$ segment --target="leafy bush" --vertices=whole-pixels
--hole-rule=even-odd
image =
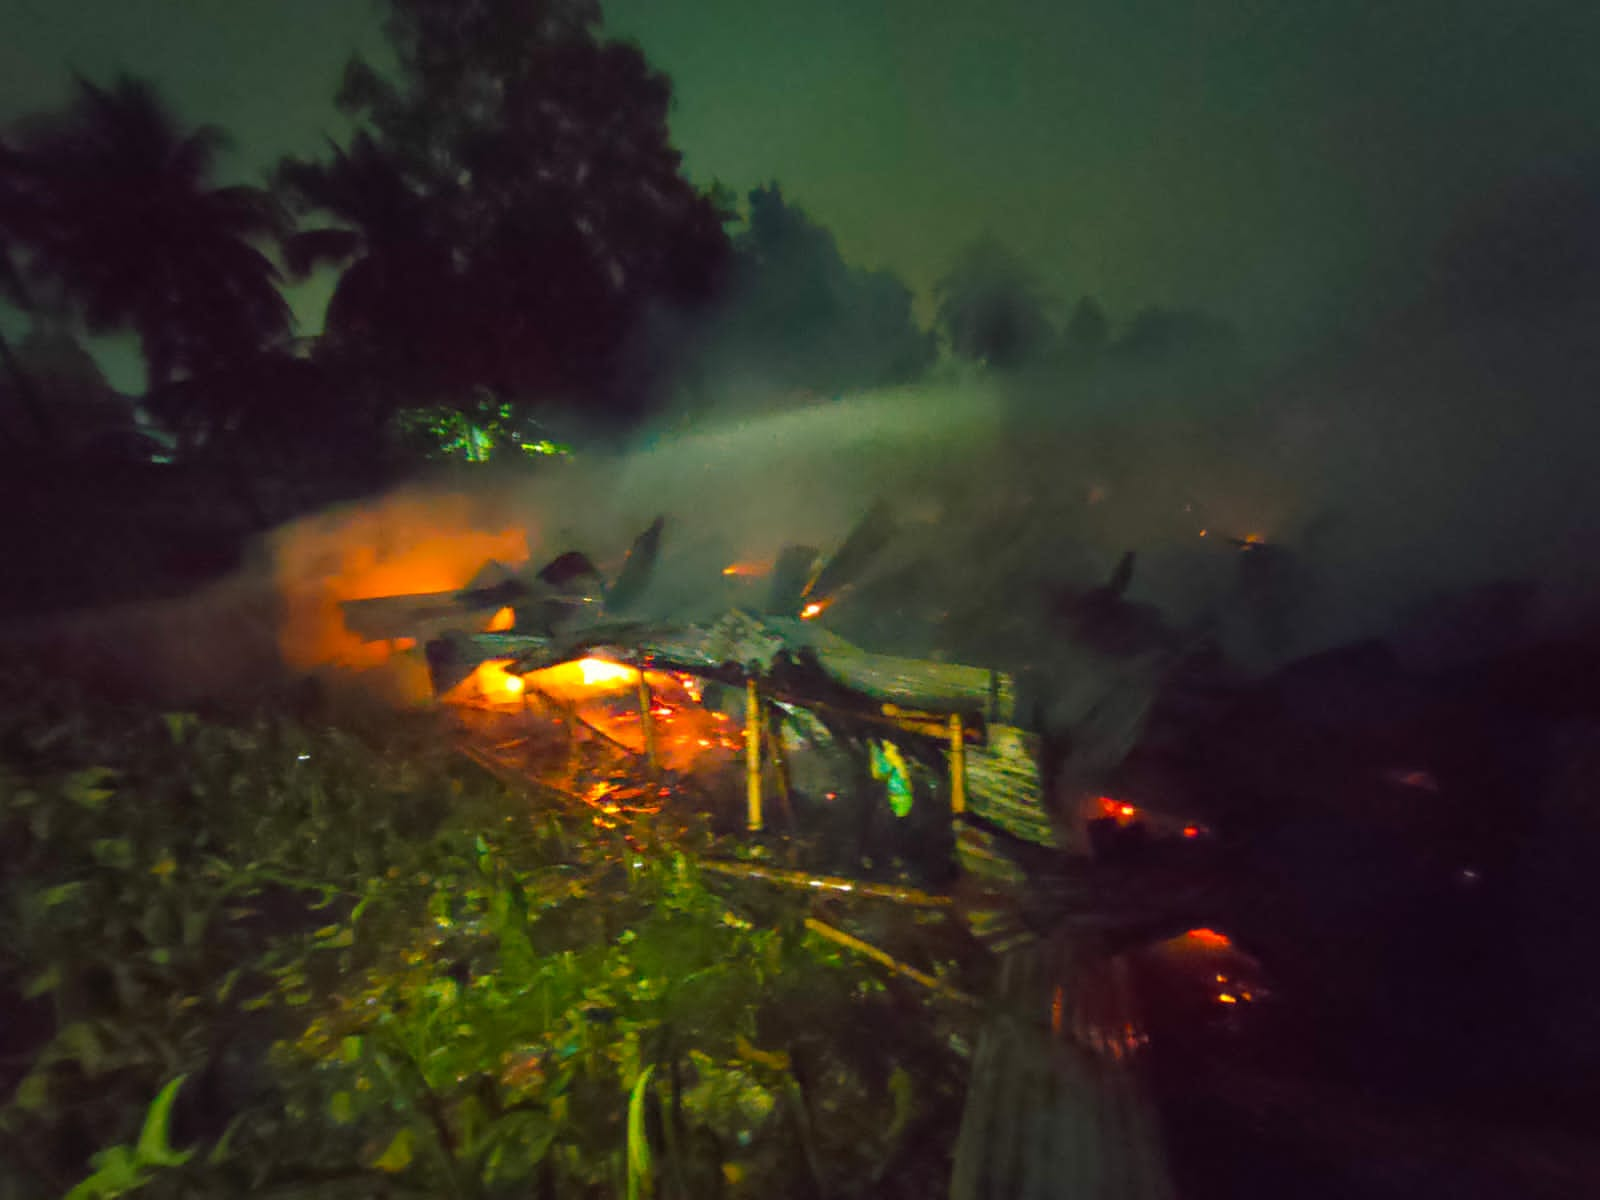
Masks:
[[[394,716],[361,735],[269,715],[244,723],[85,710],[81,699],[32,693],[0,710],[0,984],[4,988],[0,1196],[167,1194],[558,1196],[919,1195],[942,1189],[962,1085],[962,1068],[924,997],[889,982],[803,929],[804,897],[739,892],[741,881],[700,876],[683,830],[644,826],[604,831],[554,798],[509,791],[449,756],[443,736]]]

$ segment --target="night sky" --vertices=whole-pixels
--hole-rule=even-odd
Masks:
[[[1286,347],[1403,294],[1441,231],[1461,208],[1521,174],[1590,158],[1600,144],[1600,6],[1551,0],[1346,0],[1271,4],[1261,0],[991,0],[981,6],[890,0],[611,0],[610,27],[636,38],[677,83],[676,138],[696,179],[718,178],[741,192],[768,178],[835,232],[849,260],[897,270],[923,298],[962,242],[992,230],[1033,261],[1063,300],[1096,293],[1115,317],[1144,304],[1200,305],[1236,319],[1259,346]],[[156,79],[185,118],[223,124],[237,143],[228,174],[255,179],[283,152],[314,153],[322,136],[343,131],[330,100],[349,52],[381,47],[379,8],[363,0],[0,0],[0,119],[57,102],[71,68],[102,79],[120,67]],[[298,300],[304,331],[316,331],[319,288]],[[132,362],[112,364],[116,383],[136,385]]]

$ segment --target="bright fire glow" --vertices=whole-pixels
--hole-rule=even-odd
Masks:
[[[732,577],[760,577],[766,575],[770,569],[769,564],[758,562],[734,562],[723,568],[722,575]]]
[[[828,606],[828,602],[820,602],[814,601],[806,604],[801,611],[800,615],[801,619],[808,620],[816,617],[826,610]]]
[[[1135,806],[1108,796],[1100,796],[1099,802],[1102,813],[1106,817],[1115,819],[1122,823],[1128,823],[1137,817],[1137,810]]]
[[[579,660],[577,664],[583,683],[589,687],[636,681],[638,670],[606,660],[592,657]]]
[[[1187,932],[1184,937],[1197,944],[1217,948],[1228,948],[1232,946],[1232,941],[1228,936],[1208,928],[1197,928]]]
[[[492,701],[503,701],[521,695],[526,687],[522,677],[506,670],[512,660],[502,659],[482,663],[473,673],[471,680],[484,697]]]
[[[515,622],[515,613],[512,607],[506,606],[496,611],[485,627],[485,632],[504,632],[513,629]]]
[[[285,661],[295,669],[329,665],[368,669],[383,664],[393,651],[389,642],[366,642],[346,628],[340,602],[406,594],[450,592],[467,585],[488,560],[512,566],[528,560],[529,530],[508,525],[467,497],[414,493],[377,504],[347,508],[301,519],[271,534],[270,545],[275,583],[284,602],[280,644]]]

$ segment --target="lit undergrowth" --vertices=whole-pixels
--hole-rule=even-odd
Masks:
[[[215,1194],[543,1196],[924,1195],[943,1191],[964,1073],[947,1037],[954,1014],[803,929],[807,896],[701,874],[681,843],[644,826],[606,831],[545,801],[511,793],[447,753],[428,725],[380,723],[360,735],[274,716],[224,725],[187,716],[85,711],[80,698],[28,692],[0,708],[0,1196]],[[179,1079],[170,1115],[151,1101]]]

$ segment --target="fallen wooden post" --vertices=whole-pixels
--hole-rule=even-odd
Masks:
[[[803,872],[750,864],[707,859],[700,859],[699,864],[702,868],[721,874],[812,890],[854,894],[872,898],[886,899],[917,907],[949,907],[954,903],[951,897],[898,885],[856,881],[847,878],[814,875]]]
[[[947,998],[975,1009],[984,1007],[977,998],[950,985],[895,958],[877,947],[814,918],[807,917],[804,923],[807,929],[835,943],[873,960],[895,974],[906,977]]]

